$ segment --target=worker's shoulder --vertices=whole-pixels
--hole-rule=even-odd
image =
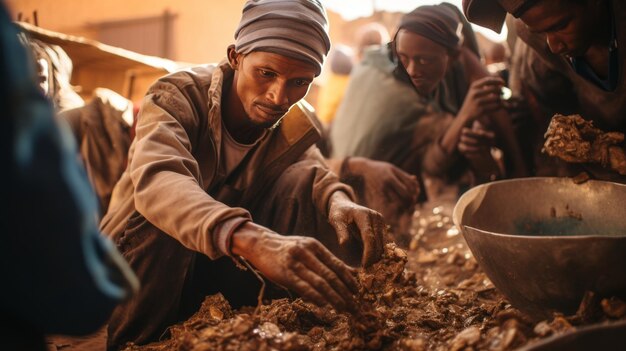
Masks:
[[[184,90],[194,89],[206,91],[210,85],[212,80],[213,74],[218,67],[214,64],[203,65],[185,68],[162,77],[156,81],[151,90],[160,89],[167,89],[168,86],[173,89]]]

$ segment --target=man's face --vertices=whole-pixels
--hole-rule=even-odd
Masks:
[[[238,61],[236,77],[234,81],[236,85],[236,92],[250,123],[258,127],[268,128],[276,124],[293,105],[305,96],[316,74],[316,67],[312,64],[273,53],[256,51],[245,55],[238,55]]]
[[[589,1],[582,3],[576,1],[566,0],[542,0],[525,12],[520,18],[527,26],[530,31],[534,33],[545,35],[547,43],[551,51],[556,54],[572,57],[582,56],[589,48],[597,31],[599,24],[597,20],[598,8],[598,4],[592,6]]]
[[[415,33],[403,29],[397,34],[396,41],[396,52],[399,59],[409,75],[412,83],[420,95],[424,96],[428,96],[435,90],[445,74],[448,64],[449,59],[448,50],[443,46],[438,44],[433,41]]]

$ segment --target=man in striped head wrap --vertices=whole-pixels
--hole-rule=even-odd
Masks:
[[[241,54],[247,54],[254,51],[272,52],[310,63],[316,67],[316,76],[320,73],[323,62],[330,48],[330,39],[328,35],[328,22],[325,10],[319,0],[302,0],[294,1],[272,0],[248,0],[244,7],[241,20],[235,33],[235,51]]]
[[[356,284],[350,267],[336,257],[349,258],[355,247],[363,265],[369,265],[380,258],[383,248],[383,220],[379,213],[355,204],[353,190],[331,173],[314,144],[321,135],[316,122],[300,100],[305,96],[312,81],[319,73],[330,46],[326,13],[319,0],[248,0],[244,7],[241,22],[235,34],[235,44],[227,48],[227,59],[218,65],[199,66],[161,78],[149,90],[137,119],[136,136],[129,152],[128,167],[113,191],[108,211],[101,223],[102,231],[112,237],[141,280],[142,289],[136,298],[114,312],[108,327],[108,349],[116,349],[130,341],[141,344],[155,340],[171,325],[188,317],[198,309],[205,296],[220,292],[234,307],[256,304],[260,285],[252,271],[237,269],[236,264],[248,262],[267,279],[319,305],[329,304],[339,309],[355,309]]]

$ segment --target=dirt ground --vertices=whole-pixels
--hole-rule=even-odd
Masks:
[[[200,311],[185,322],[170,328],[169,338],[146,346],[128,345],[126,351],[194,350],[436,350],[509,350],[532,344],[551,335],[570,332],[578,326],[626,318],[626,303],[616,299],[598,299],[592,293],[585,296],[577,313],[571,316],[555,315],[553,319],[537,322],[511,306],[495,288],[478,266],[457,229],[453,226],[450,216],[451,207],[424,208],[416,214],[409,247],[406,251],[389,243],[382,261],[359,273],[361,310],[355,315],[337,313],[329,308],[320,308],[299,299],[287,299],[275,300],[256,309],[233,310],[220,294],[207,297]]]

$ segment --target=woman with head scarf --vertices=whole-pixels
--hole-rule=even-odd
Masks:
[[[500,92],[504,83],[500,78],[489,77],[473,51],[462,45],[460,20],[455,12],[446,5],[422,6],[403,16],[398,30],[390,46],[369,53],[360,65],[356,66],[343,102],[338,111],[331,133],[334,157],[362,156],[394,163],[410,173],[418,175],[423,172],[427,176],[453,180],[458,178],[469,165],[473,175],[482,182],[503,176],[490,152],[497,135],[479,125],[493,124],[496,131],[505,131],[514,139],[504,143],[506,156],[515,159],[517,168],[524,168],[518,156],[519,148],[506,144],[515,141],[510,123],[500,115],[503,107]],[[455,65],[460,65],[469,86],[460,106],[456,108],[448,97],[445,82],[446,75],[453,73]]]

